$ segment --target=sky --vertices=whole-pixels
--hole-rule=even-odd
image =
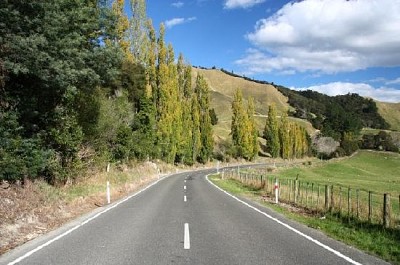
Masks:
[[[285,86],[292,89],[301,90],[311,89],[330,95],[354,93],[380,101],[391,102],[400,102],[400,0],[305,0],[301,1],[275,0],[147,0],[147,13],[157,30],[162,22],[166,27],[165,41],[173,45],[176,55],[182,53],[189,64],[196,66],[222,68],[235,73]]]

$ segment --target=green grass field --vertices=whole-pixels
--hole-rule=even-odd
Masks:
[[[301,166],[288,169],[281,169],[277,175],[287,178],[294,178],[299,177],[299,179],[321,184],[334,184],[363,190],[372,191],[378,193],[390,193],[395,196],[400,194],[400,154],[368,151],[361,151],[352,157],[333,161],[321,162],[316,165],[308,166]]]

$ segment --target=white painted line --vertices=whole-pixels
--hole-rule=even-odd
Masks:
[[[206,178],[209,183],[227,195],[231,197],[241,203],[252,209],[270,219],[283,226],[297,234],[314,243],[328,251],[354,265],[363,265],[338,251],[333,249],[330,247],[311,237],[294,228],[287,224],[274,217],[245,202],[241,200],[235,196],[227,192],[216,185],[210,181],[208,177],[210,175],[207,175]]]
[[[186,184],[184,187],[184,190],[186,190]]]
[[[184,202],[187,202],[187,198],[185,194],[184,198]]]
[[[189,229],[189,225],[190,224],[186,223],[184,225],[184,249],[190,249],[190,238]]]
[[[102,211],[87,219],[81,223],[73,227],[65,232],[50,240],[46,242],[32,250],[26,253],[22,256],[7,264],[9,265],[13,265],[18,263],[27,258],[38,251],[49,245],[62,238],[66,236],[75,230],[81,227],[105,213],[125,202],[130,199],[138,195],[153,186],[157,184],[162,180],[169,176],[170,175],[167,175],[139,191],[135,193],[116,203]]]
[[[183,181],[186,183],[186,180]]]

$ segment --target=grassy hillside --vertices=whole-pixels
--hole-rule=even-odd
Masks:
[[[400,131],[400,103],[394,103],[376,102],[378,109],[379,114],[390,124],[390,129],[393,130]]]
[[[338,184],[355,188],[374,191],[380,193],[390,192],[395,198],[399,195],[400,187],[400,155],[395,153],[366,151],[360,151],[355,155],[347,159],[318,164],[317,166],[308,167],[292,168],[280,172],[283,176],[294,177],[299,176],[299,179],[324,184]]]
[[[256,115],[256,121],[260,132],[263,130],[267,113],[268,107],[271,104],[275,104],[279,115],[291,108],[287,102],[287,98],[278,91],[274,86],[267,84],[262,84],[246,80],[242,78],[233,76],[226,74],[219,70],[215,69],[206,69],[192,68],[193,74],[193,83],[198,73],[202,74],[209,84],[211,91],[211,107],[214,108],[218,117],[218,124],[214,127],[215,137],[218,139],[229,139],[232,112],[231,109],[231,105],[234,93],[237,89],[241,89],[245,100],[250,97],[254,99]],[[309,122],[300,119],[290,118],[305,127],[311,133],[315,131]]]

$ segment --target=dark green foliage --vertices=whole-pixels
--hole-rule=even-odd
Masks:
[[[101,33],[103,38],[108,34],[101,26],[97,2],[80,0],[75,1],[61,0],[29,1],[4,1],[0,3],[0,58],[2,58],[2,81],[1,94],[3,106],[13,107],[17,118],[18,135],[13,143],[18,153],[13,153],[15,161],[23,157],[32,157],[32,161],[24,160],[24,163],[31,164],[28,171],[24,173],[27,177],[34,177],[41,172],[45,175],[52,175],[47,179],[53,183],[66,181],[80,166],[78,154],[84,139],[84,133],[93,134],[94,129],[87,125],[96,118],[96,100],[89,96],[96,86],[103,84],[111,86],[117,78],[122,58],[118,49],[100,45]],[[84,104],[79,96],[90,99],[88,108],[82,108]],[[47,173],[43,173],[44,166],[33,165],[48,163]],[[0,114],[7,115],[4,108]],[[37,157],[42,157],[44,161],[39,161]],[[92,112],[90,117],[82,118]],[[6,177],[4,172],[0,178]]]
[[[212,126],[213,125],[216,125],[218,122],[218,118],[217,116],[214,108],[213,108],[211,109],[210,109],[209,113],[211,121]]]
[[[386,129],[389,125],[380,115],[377,110],[376,104],[372,99],[364,98],[356,94],[349,94],[332,97],[313,91],[296,91],[280,86],[276,86],[280,92],[289,98],[289,104],[295,108],[295,111],[291,114],[296,117],[307,119],[312,122],[314,127],[322,130],[324,134],[339,139],[345,132],[358,132],[363,127],[368,127],[382,129]]]
[[[369,134],[363,135],[361,144],[361,148],[366,149],[373,149],[382,151],[386,151],[399,152],[399,148],[395,145],[392,138],[390,134],[384,131],[380,131],[377,135],[371,135]]]
[[[45,150],[41,145],[41,140],[37,138],[25,138],[20,135],[22,129],[18,124],[15,112],[11,111],[5,112],[3,111],[0,115],[0,179],[8,180],[13,182],[24,178],[25,177],[35,178],[46,173],[52,158],[53,154],[52,150]]]

